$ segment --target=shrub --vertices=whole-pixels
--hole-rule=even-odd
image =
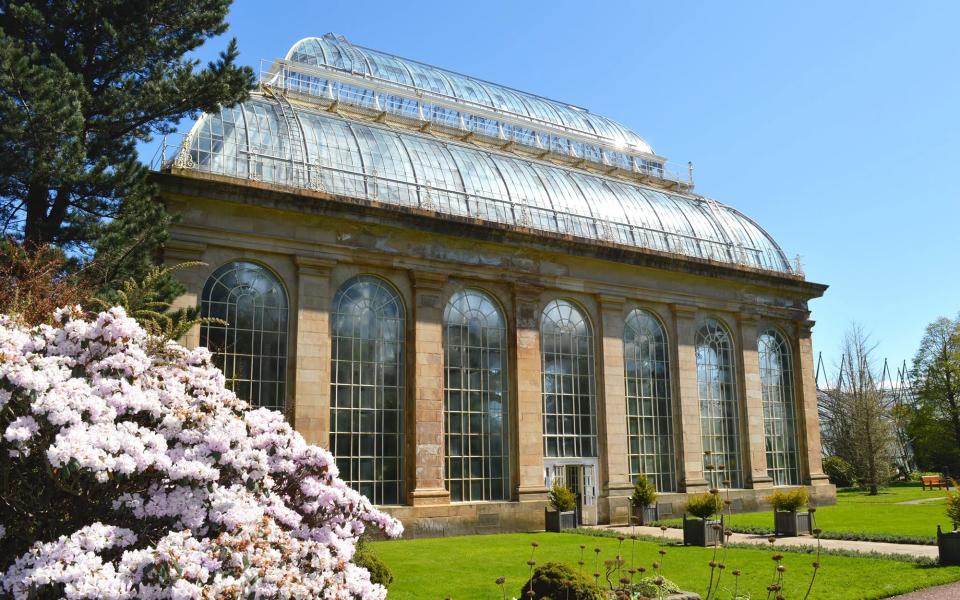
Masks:
[[[603,596],[600,590],[595,583],[565,564],[557,562],[548,562],[536,568],[531,577],[521,588],[518,598],[526,598],[528,591],[533,590],[535,599],[592,600],[602,600]]]
[[[277,411],[251,408],[226,388],[223,374],[213,366],[207,349],[188,350],[172,342],[158,343],[119,307],[87,320],[75,309],[57,311],[54,325],[30,329],[0,315],[0,474],[15,485],[0,485],[0,597],[16,599],[58,597],[67,589],[88,598],[201,597],[334,597],[383,598],[387,590],[370,582],[368,572],[352,563],[356,540],[371,526],[395,538],[403,531],[399,522],[379,511],[339,478],[334,459],[325,449],[307,444]]]
[[[549,502],[554,509],[559,512],[573,511],[576,507],[576,497],[572,491],[558,481],[555,481],[548,495]]]
[[[646,476],[641,474],[635,484],[631,499],[631,505],[637,508],[642,508],[650,506],[655,502],[657,495],[655,486],[648,480]]]
[[[850,487],[854,486],[856,481],[854,468],[849,462],[838,456],[831,456],[823,459],[823,468],[824,472],[832,483],[838,487]]]
[[[695,516],[702,519],[707,519],[721,512],[724,505],[720,495],[708,492],[707,492],[690,497],[687,503],[686,511]]]
[[[955,532],[960,526],[960,491],[956,491],[957,485],[956,481],[951,481],[951,484],[954,489],[954,491],[947,490],[945,494],[945,510],[947,517],[951,520]]]
[[[809,498],[806,488],[801,487],[790,490],[778,490],[766,498],[775,511],[795,512],[808,504]]]
[[[365,538],[361,537],[357,544],[353,560],[354,564],[367,570],[370,576],[370,582],[381,585],[387,588],[394,578],[391,570],[374,552]]]
[[[656,598],[679,593],[681,590],[678,585],[666,578],[662,577],[650,576],[641,579],[630,587],[630,591],[634,595],[641,597]],[[660,584],[656,583],[659,578]]]

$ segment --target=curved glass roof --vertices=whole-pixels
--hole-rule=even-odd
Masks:
[[[263,181],[303,189],[312,189],[357,198],[566,235],[588,240],[609,242],[790,274],[790,263],[776,242],[753,221],[731,208],[708,199],[645,187],[621,180],[436,137],[292,105],[283,98],[254,94],[248,102],[201,117],[173,165],[234,177]]]
[[[341,36],[329,33],[321,37],[310,37],[297,42],[287,54],[286,60],[314,66],[321,66],[394,83],[412,89],[421,94],[451,98],[536,122],[549,124],[559,129],[576,132],[632,152],[655,154],[649,144],[637,134],[619,123],[581,108],[408,59],[354,45]]]

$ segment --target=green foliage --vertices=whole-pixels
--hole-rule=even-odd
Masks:
[[[667,595],[679,593],[681,590],[677,584],[664,577],[649,576],[641,579],[630,587],[631,593],[642,597],[657,598]]]
[[[117,305],[123,307],[129,316],[135,319],[151,334],[166,340],[175,340],[184,336],[194,325],[215,323],[226,325],[221,319],[200,318],[200,308],[193,306],[170,311],[170,302],[163,299],[165,287],[175,271],[205,265],[200,262],[187,262],[168,267],[153,267],[142,280],[130,278],[123,282],[120,288],[93,300],[102,310]]]
[[[30,246],[56,245],[83,264],[96,254],[95,279],[97,289],[109,289],[127,277],[145,275],[166,235],[169,219],[155,198],[146,167],[137,160],[137,143],[174,131],[179,120],[246,99],[255,81],[252,69],[235,65],[239,50],[232,40],[218,59],[203,67],[189,56],[206,41],[225,32],[230,0],[199,0],[183,3],[149,0],[90,0],[82,3],[11,0],[0,4],[0,144],[5,152],[0,164],[0,219],[4,224],[3,232]]]
[[[570,489],[563,485],[559,481],[555,481],[548,495],[549,502],[553,508],[559,512],[573,511],[576,507],[576,498],[574,494]]]
[[[647,507],[651,505],[655,502],[657,495],[656,488],[648,479],[645,475],[641,474],[635,483],[633,492],[631,496],[631,502],[632,506],[639,508]]]
[[[803,487],[799,487],[791,490],[778,490],[766,498],[770,503],[774,510],[792,512],[796,511],[806,506],[809,500],[807,489]]]
[[[960,317],[953,319],[942,317],[928,324],[913,362],[912,376],[915,399],[907,414],[907,429],[919,468],[939,472],[960,473]]]
[[[364,537],[361,537],[358,542],[352,563],[364,568],[370,573],[370,581],[387,587],[393,582],[394,578],[391,570],[377,555]]]
[[[722,511],[724,505],[720,495],[708,492],[689,497],[685,511],[696,517],[703,519],[707,519],[718,514]]]
[[[603,596],[600,590],[593,581],[582,575],[565,564],[558,562],[548,562],[536,568],[531,577],[521,588],[518,598],[525,598],[528,591],[533,590],[535,599],[590,600],[602,600]]]
[[[831,483],[838,487],[852,487],[855,483],[855,475],[853,466],[849,462],[838,456],[829,456],[823,460],[823,468],[824,472],[828,477]]]
[[[960,527],[960,491],[957,491],[957,483],[953,480],[951,484],[954,489],[945,491],[945,511],[947,516],[951,521],[955,531]]]

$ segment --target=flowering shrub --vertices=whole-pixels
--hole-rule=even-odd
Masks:
[[[28,329],[0,315],[0,598],[383,598],[386,589],[370,582],[367,571],[351,563],[358,537],[371,526],[394,538],[402,533],[402,526],[340,480],[332,455],[304,441],[276,411],[251,408],[226,389],[223,375],[212,366],[207,349],[188,350],[172,342],[158,343],[118,307],[86,320],[76,308],[57,311],[55,325]]]

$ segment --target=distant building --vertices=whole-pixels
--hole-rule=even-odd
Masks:
[[[230,324],[199,327],[186,342],[210,347],[238,395],[255,404],[283,410],[302,435],[336,454],[342,478],[404,521],[411,534],[424,535],[542,528],[547,486],[558,479],[577,491],[583,523],[626,523],[633,479],[644,472],[661,492],[662,513],[681,511],[685,493],[730,483],[736,509],[754,507],[772,486],[807,484],[821,503],[835,496],[822,471],[808,301],[826,290],[796,271],[775,241],[756,223],[734,209],[694,193],[688,177],[677,177],[641,137],[620,124],[584,109],[366,48],[331,34],[301,40],[263,76],[263,85],[246,103],[201,117],[174,158],[153,176],[169,209],[181,215],[166,249],[166,261],[203,260],[209,267],[181,272],[187,292],[180,300]]]

